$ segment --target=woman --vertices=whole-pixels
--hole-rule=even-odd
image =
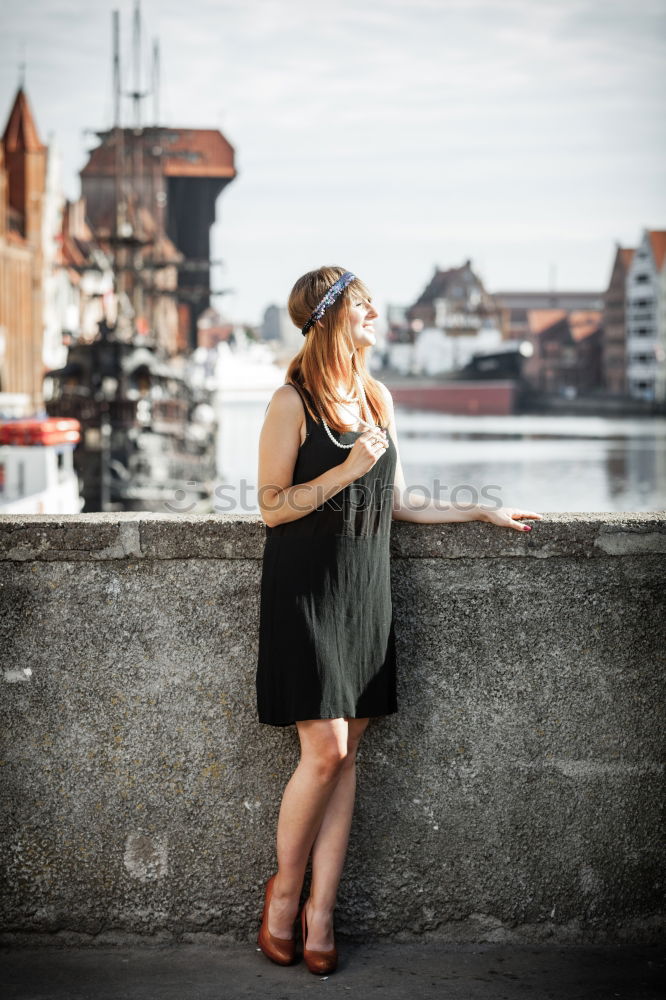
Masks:
[[[338,267],[323,267],[298,279],[287,303],[291,318],[306,340],[289,366],[285,384],[275,391],[267,409],[259,443],[259,506],[266,528],[261,587],[259,645],[256,685],[259,722],[279,726],[296,724],[302,757],[283,793],[277,828],[277,872],[267,881],[258,946],[272,961],[287,965],[295,959],[294,926],[308,859],[311,852],[311,889],[301,912],[303,958],[312,973],[331,973],[338,965],[333,933],[333,914],[348,841],[356,789],[355,756],[370,718],[397,712],[394,632],[390,588],[389,539],[392,518],[423,523],[481,520],[522,531],[531,530],[519,518],[541,518],[537,513],[509,508],[446,508],[407,492],[399,457],[392,397],[384,385],[369,375],[365,356],[376,341],[373,324],[377,314],[366,286],[353,274]]]

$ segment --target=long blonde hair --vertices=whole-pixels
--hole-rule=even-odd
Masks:
[[[340,433],[349,428],[340,424],[334,404],[345,402],[336,389],[338,384],[351,385],[353,372],[357,372],[361,380],[373,420],[383,426],[388,424],[389,412],[380,386],[367,369],[366,356],[371,347],[354,348],[350,327],[349,305],[355,295],[370,300],[369,290],[359,278],[355,278],[304,337],[304,344],[288,366],[285,381],[305,388],[316,404],[328,425]],[[345,271],[344,267],[326,266],[305,274],[296,281],[289,296],[288,309],[291,320],[297,328],[301,329],[330,287]],[[319,422],[319,414],[305,403],[315,422]]]

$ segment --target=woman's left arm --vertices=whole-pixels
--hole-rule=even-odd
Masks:
[[[397,454],[397,461],[393,492],[393,519],[419,523],[435,523],[464,522],[478,520],[521,531],[531,531],[531,526],[520,523],[520,519],[542,519],[541,515],[535,512],[515,508],[452,504],[432,499],[427,501],[419,494],[410,493],[406,486],[400,458],[393,400],[390,391],[380,382],[390,414],[388,429],[395,446]]]

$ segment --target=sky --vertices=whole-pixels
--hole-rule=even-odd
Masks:
[[[382,316],[388,304],[410,305],[428,283],[435,269],[459,266],[469,258],[489,292],[513,289],[602,290],[608,282],[616,242],[634,247],[643,228],[666,229],[666,3],[658,0],[458,0],[335,0],[142,0],[145,52],[156,35],[161,47],[161,124],[221,129],[236,151],[237,178],[219,196],[212,254],[225,262],[214,280],[230,292],[215,302],[233,321],[257,323],[270,303],[284,305],[294,281],[304,272],[328,263],[354,270],[369,286]],[[0,124],[4,126],[25,61],[25,85],[43,141],[53,138],[62,161],[62,182],[69,198],[79,195],[78,173],[95,138],[89,131],[112,124],[111,10],[120,9],[124,64],[129,69],[133,0],[0,0]],[[132,122],[129,104],[124,105],[124,124]]]

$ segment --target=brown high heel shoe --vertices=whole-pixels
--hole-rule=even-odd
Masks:
[[[295,938],[289,939],[279,938],[271,934],[268,928],[268,912],[276,873],[268,881],[266,885],[264,906],[261,925],[258,936],[257,943],[264,954],[274,962],[283,965],[289,965],[293,963],[295,956]]]
[[[328,951],[320,951],[308,950],[306,946],[307,936],[307,929],[306,906],[304,902],[301,912],[302,938],[303,944],[303,958],[310,972],[319,975],[325,975],[331,973],[336,970],[338,959],[338,955],[336,947]]]

